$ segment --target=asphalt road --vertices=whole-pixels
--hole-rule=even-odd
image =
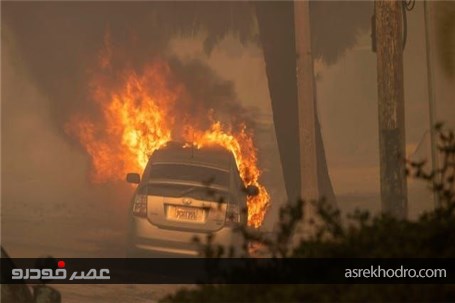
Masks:
[[[109,257],[118,258],[125,257],[126,223],[127,206],[107,209],[104,204],[95,205],[87,203],[74,204],[68,203],[60,207],[50,204],[42,204],[38,207],[34,207],[27,203],[2,203],[1,212],[1,242],[11,257],[22,257],[33,258],[50,255],[56,258],[85,257]],[[97,302],[123,302],[156,302],[165,295],[173,292],[184,285],[60,285],[49,285],[60,291],[64,303]]]

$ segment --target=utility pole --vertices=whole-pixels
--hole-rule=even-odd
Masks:
[[[314,71],[311,44],[309,1],[302,1],[294,0],[294,7],[295,38],[296,54],[296,68],[299,127],[300,151],[301,192],[301,197],[307,201],[317,199],[320,197],[317,166],[318,163],[316,145],[316,122],[314,80]]]
[[[427,0],[424,0],[423,4],[424,6],[425,37],[426,45],[426,52],[427,74],[427,84],[429,103],[429,110],[430,132],[431,149],[432,165],[432,170],[436,172],[439,168],[439,160],[437,155],[436,136],[437,136],[436,131],[434,127],[436,122],[435,115],[435,102],[433,85],[434,81],[432,65],[432,58],[430,34],[431,30],[430,9],[428,6],[429,5]],[[434,190],[433,195],[435,206],[436,208],[441,207],[437,192]],[[438,174],[435,174],[436,182],[438,182]]]
[[[378,103],[380,165],[380,174],[382,211],[395,217],[403,219],[407,217],[407,186],[405,170],[405,126],[404,103],[403,72],[402,10],[402,0],[375,0],[377,71]]]

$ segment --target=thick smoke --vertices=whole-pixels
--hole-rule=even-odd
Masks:
[[[59,129],[75,110],[94,111],[93,104],[88,96],[87,82],[92,72],[91,67],[96,65],[99,59],[96,55],[103,46],[105,33],[109,32],[113,50],[122,52],[119,58],[138,70],[153,58],[164,53],[168,50],[170,39],[180,35],[185,36],[195,35],[202,31],[206,34],[204,48],[209,53],[226,34],[232,33],[244,43],[250,42],[257,43],[257,30],[255,26],[255,6],[245,2],[169,2],[79,2],[26,2],[2,4],[3,23],[13,31],[21,57],[38,83],[41,90],[50,97],[52,120]],[[361,2],[319,2],[311,2],[311,14],[313,45],[315,55],[332,64],[348,48],[354,44],[358,30],[369,26],[370,4]],[[194,102],[202,102],[201,106],[215,107],[220,106],[220,111],[242,114],[242,119],[248,119],[243,116],[245,112],[237,101],[232,83],[213,80],[217,75],[201,62],[179,62],[174,58],[171,63],[188,87],[189,91],[195,93]],[[204,91],[199,85],[206,86]]]
[[[207,109],[214,109],[214,118],[236,125],[244,123],[251,128],[255,126],[251,115],[240,103],[235,93],[235,89],[233,83],[222,79],[211,70],[202,62],[198,60],[194,60],[187,62],[182,62],[174,57],[169,62],[172,70],[174,70],[179,82],[183,83],[189,90],[189,102],[185,102],[183,110],[190,117],[197,119],[201,117],[207,117]],[[199,124],[202,129],[207,129],[210,121],[208,119]],[[198,124],[198,121],[192,121],[192,124]]]
[[[313,53],[315,57],[323,60],[328,64],[333,64],[350,48],[354,46],[357,41],[358,35],[361,31],[369,31],[370,27],[371,17],[373,13],[373,1],[311,1],[310,4]]]
[[[50,97],[52,118],[57,127],[61,128],[74,112],[95,113],[96,109],[90,97],[88,84],[92,75],[95,71],[92,67],[97,66],[99,50],[105,46],[105,34],[109,33],[109,42],[115,55],[114,72],[125,68],[127,65],[140,73],[142,68],[157,57],[167,56],[168,41],[177,35],[195,34],[202,28],[202,24],[212,24],[204,46],[209,50],[232,27],[236,33],[248,33],[251,23],[241,22],[248,19],[244,14],[250,14],[249,6],[239,3],[235,5],[224,3],[224,10],[209,3],[117,3],[17,3],[4,5],[3,14],[7,25],[15,34],[15,38],[23,59],[42,90]],[[245,115],[246,111],[238,101],[232,83],[221,79],[206,65],[200,61],[182,62],[175,58],[167,58],[173,72],[186,87],[192,102],[188,112],[204,108],[213,108],[215,112],[223,112],[230,116],[252,122]],[[215,11],[231,12],[231,16],[226,15],[221,21]],[[243,34],[238,35],[243,42],[249,38]],[[234,16],[239,16],[237,23]]]

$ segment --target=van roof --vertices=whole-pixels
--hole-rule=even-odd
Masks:
[[[186,146],[182,143],[176,142],[169,142],[165,147],[158,150],[153,153],[150,159],[152,164],[165,163],[177,163],[196,164],[224,169],[229,169],[230,165],[234,158],[231,152],[219,145],[206,146],[199,149],[195,147]]]

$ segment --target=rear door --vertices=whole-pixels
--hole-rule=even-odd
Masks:
[[[207,232],[212,232],[217,230],[224,226],[227,203],[229,199],[229,193],[225,190],[218,188],[207,188],[199,184],[181,183],[154,182],[147,185],[147,216],[149,221],[153,224],[161,228],[175,229],[188,231]]]
[[[142,194],[147,195],[147,216],[150,222],[162,228],[196,231],[213,232],[224,226],[227,202],[232,200],[230,192],[230,175],[229,170],[187,161],[185,163],[179,162],[165,162],[153,163],[148,169],[141,192]]]

